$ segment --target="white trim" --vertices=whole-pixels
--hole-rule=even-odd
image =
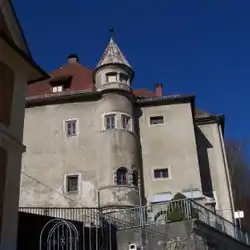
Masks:
[[[172,179],[172,175],[171,173],[172,167],[170,166],[165,166],[161,167],[155,167],[152,169],[151,170],[151,179],[154,181],[164,181]],[[164,178],[155,178],[154,176],[154,172],[155,170],[159,170],[162,169],[168,169],[168,177]]]
[[[113,112],[109,112],[102,114],[102,131],[106,131],[113,130],[113,129],[106,129],[105,126],[105,117],[109,115],[115,115],[115,127],[114,129],[117,129],[127,131],[134,132],[134,121],[131,115],[130,114],[118,111],[111,111]],[[130,118],[130,122],[129,129],[124,129],[122,125],[122,115],[128,116]]]
[[[123,112],[119,112],[120,116],[120,127],[121,125],[120,129],[128,131],[131,131],[132,133],[133,129],[133,120],[132,116],[128,114]],[[123,126],[122,121],[123,123],[122,118],[123,115],[129,117],[130,119],[129,129],[127,129],[123,128]]]
[[[81,191],[82,185],[82,174],[78,172],[73,173],[75,172],[71,173],[68,173],[64,174],[63,183],[63,192],[66,194],[81,194],[82,190]],[[68,192],[67,189],[67,177],[69,177],[70,176],[78,176],[78,190],[75,192]]]
[[[63,120],[63,131],[64,135],[66,138],[70,138],[75,137],[79,135],[79,119],[77,118],[69,118],[71,119]],[[66,126],[67,122],[72,122],[75,121],[76,123],[76,134],[74,135],[67,135],[67,128]]]
[[[102,114],[102,130],[105,131],[114,130],[112,129],[106,129],[105,124],[106,120],[105,122],[105,117],[109,115],[115,115],[115,128],[113,129],[117,129],[118,128],[118,124],[117,113],[119,112],[109,112]]]
[[[165,124],[165,116],[162,114],[158,114],[154,115],[150,115],[148,118],[148,125],[149,127],[153,127],[164,126]],[[163,123],[155,124],[151,124],[150,122],[150,118],[153,117],[161,117],[162,115],[163,119]]]

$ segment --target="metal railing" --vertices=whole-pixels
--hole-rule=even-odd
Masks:
[[[99,226],[104,223],[112,224],[119,230],[142,228],[154,225],[186,220],[195,219],[202,222],[219,231],[232,237],[237,240],[249,245],[250,245],[250,235],[249,233],[238,228],[231,222],[216,214],[210,210],[190,199],[185,199],[181,200],[171,201],[164,203],[153,204],[149,206],[143,206],[127,209],[113,209],[105,210],[94,208],[52,208],[20,207],[18,211],[28,213],[48,216],[58,218],[83,222],[86,226],[88,225]]]

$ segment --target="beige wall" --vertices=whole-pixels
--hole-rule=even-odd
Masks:
[[[201,185],[195,138],[193,120],[191,111],[191,107],[189,103],[185,103],[181,104],[176,104],[142,108],[142,115],[140,118],[140,133],[142,148],[143,167],[145,188],[146,196],[150,202],[155,194],[163,192],[172,192],[173,196],[176,192],[180,192],[184,189],[197,188],[201,191]],[[153,178],[153,170],[156,168],[169,168],[170,178],[168,179],[157,180]],[[150,126],[149,120],[150,116],[164,116],[164,124]]]
[[[231,185],[229,179],[227,162],[225,157],[224,146],[224,142],[222,137],[220,124],[212,123],[211,124],[199,125],[197,134],[198,138],[196,139],[200,142],[198,147],[200,158],[200,164],[203,169],[202,171],[206,172],[204,175],[206,176],[207,184],[209,186],[209,174],[211,178],[212,191],[215,191],[214,195],[217,201],[216,209],[218,213],[228,220],[233,221],[232,210],[234,209],[232,201],[231,189]],[[209,187],[205,188],[210,189]]]
[[[5,193],[2,223],[1,244],[6,249],[15,249],[17,229],[17,208],[19,197],[20,170],[21,168],[21,160],[22,152],[26,149],[22,144],[24,111],[25,103],[26,87],[27,83],[26,79],[27,71],[27,67],[23,66],[22,62],[19,58],[0,38],[0,49],[1,47],[0,60],[2,61],[15,71],[15,84],[13,96],[11,123],[9,127],[6,127],[0,123],[0,146],[5,148],[8,152],[7,168],[5,189]]]
[[[99,205],[103,206],[112,205],[134,205],[138,204],[138,192],[132,188],[118,188],[114,187],[114,175],[117,168],[123,166],[129,169],[134,168],[140,168],[138,161],[138,140],[133,131],[132,132],[121,130],[103,131],[103,115],[107,112],[121,112],[133,116],[133,110],[130,100],[126,97],[119,95],[111,94],[113,95],[105,95],[100,101],[53,105],[26,109],[25,122],[24,142],[27,147],[27,151],[24,155],[23,160],[23,173],[21,179],[21,191],[20,206],[95,206]],[[79,194],[69,194],[64,193],[64,174],[79,173],[81,177],[81,185]],[[73,137],[65,137],[64,121],[69,119],[78,119],[78,135]],[[98,204],[97,195],[97,191],[101,188],[106,188],[100,191],[100,204]]]

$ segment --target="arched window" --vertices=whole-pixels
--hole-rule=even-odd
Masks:
[[[132,174],[133,185],[137,187],[138,185],[138,181],[139,175],[137,170],[134,170]]]
[[[128,184],[128,171],[125,167],[121,167],[117,170],[116,174],[117,180],[117,185],[124,185]]]

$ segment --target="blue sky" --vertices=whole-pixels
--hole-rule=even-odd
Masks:
[[[39,64],[48,71],[57,68],[66,62],[68,54],[75,53],[79,55],[81,63],[90,68],[94,67],[99,59],[109,39],[108,28],[114,25],[116,30],[115,40],[135,70],[136,76],[134,83],[134,88],[147,88],[153,90],[155,83],[164,83],[164,94],[195,94],[197,106],[211,113],[223,113],[226,117],[226,137],[242,139],[250,145],[249,126],[249,113],[250,67],[250,0],[157,0],[153,1],[131,0],[98,0],[94,1],[72,0],[42,0],[38,1],[28,0],[19,1],[13,0],[14,4],[34,57]]]

